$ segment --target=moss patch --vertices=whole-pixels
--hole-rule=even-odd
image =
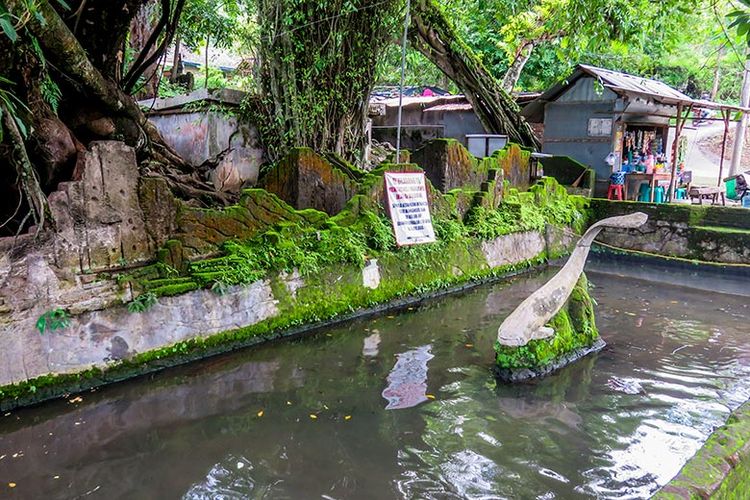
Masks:
[[[698,499],[710,498],[720,500],[726,499],[738,500],[747,498],[750,491],[750,402],[733,413],[729,418],[726,425],[716,430],[703,446],[674,479],[652,498],[657,500]]]

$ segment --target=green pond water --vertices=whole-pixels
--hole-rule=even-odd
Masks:
[[[674,476],[715,427],[724,423],[730,411],[750,398],[750,309],[747,296],[724,294],[720,290],[743,291],[737,280],[640,267],[593,263],[589,275],[598,305],[598,324],[608,347],[541,381],[517,386],[497,385],[491,373],[493,337],[505,316],[551,275],[551,271],[488,285],[393,314],[356,321],[297,341],[277,343],[213,359],[62,400],[0,416],[0,498],[208,499],[261,498],[301,499],[458,498],[564,499],[571,498],[646,498]],[[678,285],[683,281],[703,290]]]

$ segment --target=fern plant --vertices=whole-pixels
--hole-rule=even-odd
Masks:
[[[158,298],[153,292],[147,292],[140,295],[128,304],[127,308],[130,313],[141,313],[146,311],[158,303]]]

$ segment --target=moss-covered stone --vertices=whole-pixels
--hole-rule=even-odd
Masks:
[[[510,143],[505,148],[494,153],[493,156],[496,159],[504,173],[504,179],[508,180],[511,186],[520,190],[525,190],[529,188],[531,176],[531,166],[530,159],[532,153],[516,144]]]
[[[276,224],[283,221],[308,223],[314,226],[321,224],[327,220],[326,214],[315,210],[296,210],[273,194],[261,189],[244,190],[238,204],[221,210],[209,209],[199,209],[183,206],[178,217],[178,231],[176,238],[182,243],[185,258],[190,260],[202,257],[218,254],[222,244],[231,239],[250,239],[268,230]]]
[[[503,378],[514,379],[513,372],[528,371],[536,373],[545,373],[547,368],[574,352],[591,347],[599,340],[599,334],[595,322],[593,303],[589,293],[589,284],[586,276],[582,275],[563,309],[553,317],[548,326],[555,330],[555,334],[550,338],[530,341],[527,345],[519,347],[509,347],[495,343],[497,368],[504,374]]]
[[[319,154],[308,148],[294,148],[264,176],[262,183],[263,187],[297,209],[312,208],[331,215],[339,213],[347,203],[359,190],[359,181],[367,174],[333,153]]]

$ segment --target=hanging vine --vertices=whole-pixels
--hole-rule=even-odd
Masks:
[[[398,20],[404,8],[404,0],[258,0],[262,38],[260,54],[262,63],[263,96],[260,105],[266,120],[264,129],[271,159],[277,158],[289,147],[304,146],[338,153],[350,160],[359,161],[365,146],[365,129],[370,91],[373,85],[376,62],[398,30]]]

